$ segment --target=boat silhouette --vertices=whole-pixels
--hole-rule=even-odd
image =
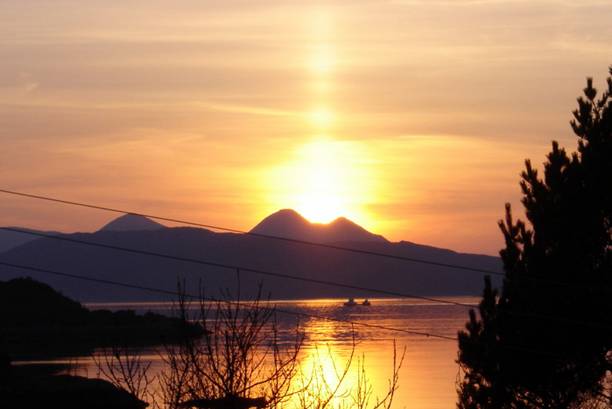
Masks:
[[[344,306],[350,306],[348,307],[356,306],[357,304],[354,299],[355,298],[349,298],[348,301],[344,302]]]

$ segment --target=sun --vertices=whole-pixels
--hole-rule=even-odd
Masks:
[[[375,192],[366,152],[358,143],[350,141],[339,141],[323,138],[319,138],[296,148],[290,161],[274,168],[270,176],[270,183],[273,193],[272,201],[277,203],[276,207],[291,207],[312,222],[327,223],[341,216],[348,217],[356,222],[368,224],[371,218],[366,206],[374,199]]]
[[[329,128],[332,124],[334,120],[334,116],[332,111],[325,107],[317,107],[309,112],[310,121],[313,126],[318,129],[325,129]]]
[[[335,52],[332,46],[327,42],[323,42],[315,46],[309,60],[309,66],[312,73],[318,76],[324,76],[330,74],[334,67],[335,63]]]

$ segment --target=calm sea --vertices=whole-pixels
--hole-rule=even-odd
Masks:
[[[383,394],[392,371],[394,342],[399,355],[405,349],[405,357],[399,373],[399,388],[395,395],[393,408],[426,409],[450,409],[455,407],[458,369],[456,362],[457,352],[457,341],[446,340],[409,333],[359,325],[365,324],[454,337],[465,324],[469,311],[464,307],[433,302],[403,299],[371,299],[371,306],[346,307],[340,299],[306,300],[274,301],[278,309],[284,311],[277,313],[281,336],[289,339],[294,333],[296,323],[305,334],[305,341],[300,358],[305,365],[316,358],[322,366],[331,368],[329,361],[334,360],[343,366],[356,340],[356,357],[363,357],[368,378],[372,385],[375,396]],[[88,308],[133,309],[141,312],[150,311],[168,314],[172,307],[169,303],[109,303],[105,304],[89,304]],[[89,357],[76,357],[70,361],[78,363],[76,373],[93,377],[97,372],[95,365]],[[141,351],[145,358],[153,361],[153,367],[158,369],[164,364],[155,351]],[[442,299],[455,301],[476,306],[479,299],[474,297],[447,297]],[[352,326],[342,322],[326,320],[321,317],[356,322]],[[350,375],[345,389],[349,388],[355,377]],[[299,317],[285,312],[299,313]]]

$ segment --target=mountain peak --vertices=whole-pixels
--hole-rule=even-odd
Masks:
[[[100,231],[134,231],[157,230],[165,228],[165,226],[141,215],[128,213],[117,218],[108,223],[101,228]]]
[[[281,219],[297,221],[305,223],[311,223],[299,213],[296,210],[287,208],[288,209],[282,209],[268,216],[263,220],[270,219]]]
[[[358,225],[347,218],[342,216],[335,219],[331,222],[330,221],[329,225],[356,225],[356,226]]]
[[[250,231],[252,233],[282,237],[300,240],[325,243],[349,241],[358,242],[384,242],[388,241],[384,237],[372,233],[348,219],[344,217],[339,217],[333,221],[327,224],[310,222],[296,211],[292,209],[282,209],[272,214],[265,218]]]

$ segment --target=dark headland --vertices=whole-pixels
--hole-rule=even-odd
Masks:
[[[179,319],[149,312],[138,316],[132,309],[112,312],[107,310],[89,310],[77,302],[61,294],[46,284],[27,278],[19,278],[4,282],[0,281],[0,320],[2,324],[2,339],[4,350],[9,351],[12,359],[36,358],[91,353],[95,348],[119,345],[129,347],[157,345],[174,342],[182,338],[184,334],[198,335],[198,328]]]
[[[90,311],[79,303],[59,293],[46,284],[27,278],[18,278],[4,282],[0,281],[0,320],[2,324],[0,335],[0,391],[1,401],[9,407],[30,408],[50,407],[73,408],[106,408],[143,409],[147,404],[131,394],[101,379],[92,379],[60,373],[67,368],[61,365],[14,365],[10,362],[16,360],[45,359],[61,356],[91,355],[95,348],[114,347],[130,348],[174,343],[185,337],[199,336],[201,332],[199,327],[179,319],[152,313],[138,315],[129,310],[112,312],[105,310]]]

